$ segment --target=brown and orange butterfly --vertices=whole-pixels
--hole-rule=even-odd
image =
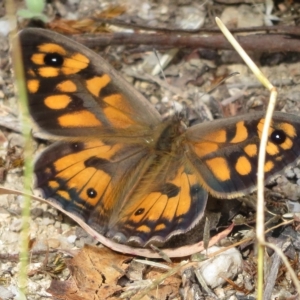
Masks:
[[[264,113],[255,113],[201,124],[188,128],[177,118],[165,121],[146,99],[119,75],[104,59],[85,47],[61,35],[41,29],[26,29],[20,33],[30,112],[37,126],[52,139],[57,140],[38,157],[35,164],[36,186],[46,198],[62,207],[64,211],[78,217],[101,234],[123,244],[146,247],[153,243],[162,246],[174,236],[190,231],[203,217],[209,193],[218,198],[233,198],[254,191],[256,184],[258,151],[264,119]],[[300,119],[295,116],[283,113],[275,113],[269,133],[265,167],[265,176],[268,181],[285,168],[296,163],[300,152]]]

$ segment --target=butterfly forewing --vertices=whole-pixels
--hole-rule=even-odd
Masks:
[[[30,112],[34,120],[40,128],[49,133],[56,136],[73,137],[122,135],[137,136],[150,130],[160,122],[161,118],[155,109],[103,59],[87,48],[58,34],[40,29],[25,29],[20,34],[24,65],[27,67],[25,72]]]
[[[187,138],[189,146],[188,156],[198,171],[202,179],[203,185],[209,192],[218,197],[225,198],[231,198],[249,193],[255,189],[256,185],[256,181],[258,157],[259,146],[264,122],[264,113],[253,113],[253,114],[225,119],[211,123],[211,126],[206,126],[202,124],[190,128],[187,133]],[[266,182],[270,180],[285,168],[296,164],[300,151],[300,120],[292,115],[276,112],[273,117],[273,121],[269,130],[269,138],[267,146],[265,169],[265,176]]]

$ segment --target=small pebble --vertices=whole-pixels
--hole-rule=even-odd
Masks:
[[[9,33],[11,29],[11,26],[9,20],[2,18],[0,20],[0,34],[5,35],[3,36],[7,36]]]
[[[60,241],[54,238],[50,238],[49,240],[48,238],[48,246],[51,248],[55,249],[59,248],[61,244],[60,245]]]
[[[221,285],[225,283],[225,277],[230,279],[236,277],[242,270],[243,262],[241,254],[237,249],[231,248],[214,257],[203,262],[199,263],[200,267],[199,269],[203,277],[206,282],[210,287],[214,288]],[[208,253],[212,253],[217,251],[221,248],[216,246],[208,249]],[[205,252],[202,253],[205,254]]]
[[[82,239],[77,240],[75,242],[75,246],[78,248],[83,248],[84,244],[85,246],[85,241]]]
[[[76,235],[71,235],[67,237],[67,239],[68,243],[72,244],[76,241],[77,237]]]
[[[22,228],[22,220],[20,219],[14,219],[10,225],[10,231],[17,232],[19,232]]]
[[[51,224],[51,225],[55,223],[55,220],[53,218],[49,218],[45,217],[42,219],[42,223],[41,221],[42,225],[43,225],[47,226]]]
[[[37,238],[33,244],[32,249],[30,249],[34,252],[37,252],[48,251],[48,245],[46,240],[45,239],[41,239]]]
[[[31,216],[34,218],[41,217],[43,214],[43,210],[40,208],[37,207],[31,210]]]
[[[286,204],[288,208],[289,213],[300,213],[300,203],[299,203],[296,201],[292,201],[288,200],[286,203]]]
[[[61,226],[62,232],[65,232],[69,230],[70,229],[70,225],[68,224],[62,223]]]
[[[285,176],[288,178],[293,179],[295,176],[294,170],[292,169],[286,169],[285,172]]]
[[[57,221],[54,223],[54,227],[58,229],[60,229],[62,225],[61,222]]]

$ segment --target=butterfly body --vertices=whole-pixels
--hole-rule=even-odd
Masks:
[[[36,188],[50,201],[57,203],[66,211],[77,216],[98,232],[121,243],[145,247],[155,243],[162,246],[173,236],[185,233],[194,227],[203,217],[209,193],[218,198],[229,199],[254,191],[256,184],[258,150],[264,118],[264,113],[250,114],[197,125],[188,128],[178,119],[164,121],[155,109],[103,59],[87,48],[58,34],[39,29],[26,29],[20,33],[30,113],[40,130],[56,141],[39,156],[35,163]],[[296,163],[300,152],[300,120],[295,116],[276,112],[269,133],[265,169],[267,180],[271,180],[283,169]]]

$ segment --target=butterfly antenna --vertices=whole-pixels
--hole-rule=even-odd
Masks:
[[[230,74],[229,74],[215,85],[213,88],[208,91],[208,94],[212,93],[214,91],[220,86],[227,80],[232,77],[241,74],[238,72],[234,72]]]
[[[223,84],[225,81],[232,77],[241,74],[238,72],[234,72],[230,74],[229,74],[224,78],[214,85],[208,92],[202,93],[199,97],[195,96],[194,99],[194,104],[193,106],[194,110],[193,110],[196,115],[202,120],[205,120],[205,114],[207,114],[207,111],[204,115],[201,111],[200,112],[197,106],[197,102],[195,101],[199,100],[206,95],[208,95],[210,94]],[[210,118],[207,119],[210,120]]]

